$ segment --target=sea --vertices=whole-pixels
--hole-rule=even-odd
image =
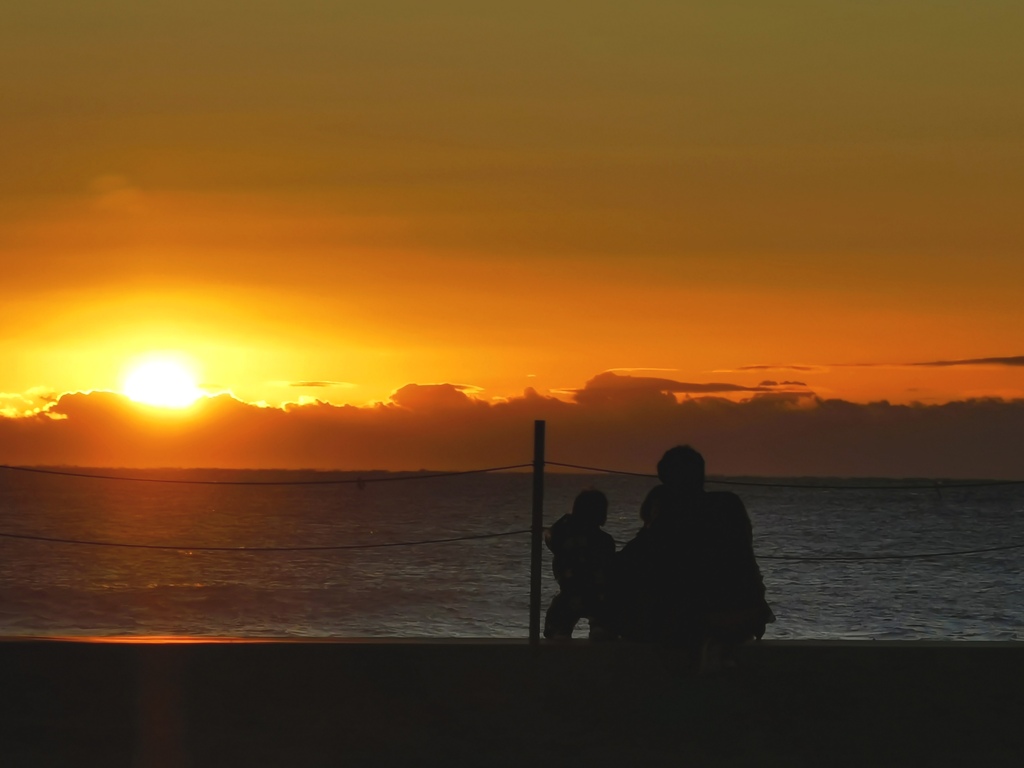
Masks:
[[[106,478],[0,469],[0,636],[324,638],[527,638],[530,610],[532,475],[523,471],[450,475],[213,470],[63,470]],[[757,555],[777,621],[769,626],[766,639],[863,639],[1024,640],[1024,484],[961,484],[954,481],[793,478],[718,478],[709,488],[734,490],[743,498],[752,520]],[[620,474],[547,472],[544,478],[544,519],[547,526],[567,511],[579,490],[598,487],[610,498],[608,529],[620,547],[636,535],[639,505],[655,479]],[[543,554],[542,611],[557,591],[547,550]],[[585,621],[576,636],[587,636]]]

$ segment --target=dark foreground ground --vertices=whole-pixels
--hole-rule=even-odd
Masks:
[[[683,671],[672,652],[647,646],[573,643],[532,648],[524,643],[487,641],[422,642],[122,643],[50,641],[0,641],[0,765],[4,768],[159,766],[273,767],[348,766],[1024,766],[1024,644],[767,642],[743,649],[740,669],[698,678]]]

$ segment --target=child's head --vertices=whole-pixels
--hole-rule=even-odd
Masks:
[[[602,527],[607,521],[608,500],[605,494],[595,489],[588,489],[581,492],[574,501],[572,511],[572,516],[582,522]]]

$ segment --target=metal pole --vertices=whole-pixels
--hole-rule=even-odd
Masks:
[[[540,613],[543,527],[543,507],[545,452],[545,421],[537,419],[534,423],[534,446],[531,542],[530,595],[530,610],[529,641],[531,645],[540,645]]]

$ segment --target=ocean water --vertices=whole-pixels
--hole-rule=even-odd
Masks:
[[[531,479],[529,473],[498,473],[339,485],[190,485],[91,479],[0,470],[0,534],[173,547],[169,550],[49,542],[0,536],[0,636],[151,635],[276,637],[526,637],[529,623],[529,535],[531,507]],[[920,490],[733,487],[745,500],[754,528],[755,546],[777,620],[765,638],[1024,639],[1024,579],[1020,567],[1022,549],[928,559],[786,560],[777,557],[872,557],[1024,545],[1024,485]],[[545,520],[548,525],[568,510],[577,491],[593,486],[607,492],[612,506],[607,529],[621,546],[636,533],[639,504],[653,480],[627,476],[548,473],[545,484]],[[170,480],[198,479],[236,481],[355,479],[348,473],[202,471],[121,472]],[[200,547],[322,547],[381,545],[370,548],[321,551],[201,551]],[[545,550],[543,609],[557,591]],[[509,533],[505,536],[444,543],[404,543]],[[892,481],[860,481],[861,485],[899,485]]]

